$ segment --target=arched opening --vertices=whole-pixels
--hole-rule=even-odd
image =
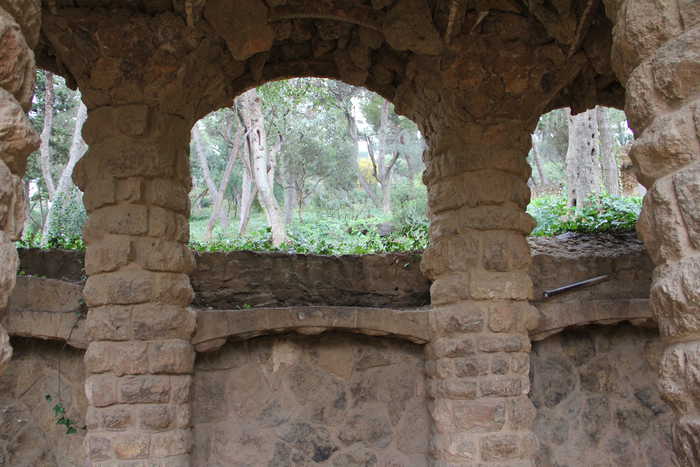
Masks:
[[[549,112],[541,117],[532,136],[532,147],[527,158],[533,170],[529,182],[532,194],[528,211],[538,221],[532,236],[555,236],[566,232],[583,233],[620,233],[633,231],[641,209],[641,201],[645,190],[636,180],[629,154],[633,136],[623,111],[606,107],[598,106],[592,109],[573,115],[569,108],[557,109]]]
[[[199,250],[266,250],[337,255],[422,250],[427,244],[427,203],[425,187],[421,181],[424,140],[414,123],[396,113],[393,105],[377,94],[337,81],[309,77],[273,82],[248,91],[236,98],[231,107],[213,112],[195,124],[192,131],[191,164],[193,179],[191,227],[191,242]]]

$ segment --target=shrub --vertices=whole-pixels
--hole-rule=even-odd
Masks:
[[[537,222],[537,227],[532,231],[532,236],[552,236],[567,232],[591,233],[608,232],[625,232],[634,230],[641,209],[642,199],[638,197],[616,197],[609,195],[598,194],[590,197],[581,213],[577,215],[574,208],[568,207],[566,198],[562,196],[551,196],[539,198],[532,201],[528,207],[528,213],[534,217]]]

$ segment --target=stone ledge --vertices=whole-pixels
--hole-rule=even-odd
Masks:
[[[304,334],[318,334],[332,330],[350,332],[373,336],[393,336],[421,344],[429,342],[428,309],[402,310],[382,308],[312,306],[311,307],[257,308],[234,310],[197,310],[197,329],[192,341],[197,351],[207,351],[216,350],[228,338],[243,340],[263,335],[292,332]]]
[[[410,309],[334,306],[298,306],[294,307],[263,307],[226,310],[195,308],[197,315],[197,329],[192,341],[198,352],[217,350],[228,339],[244,340],[263,335],[293,332],[304,334],[318,334],[332,330],[376,336],[392,336],[421,344],[430,341],[428,321],[430,307]],[[85,349],[87,344],[82,293],[82,284],[58,280],[19,275],[16,287],[10,299],[3,325],[11,335],[63,341],[76,348]],[[640,325],[656,327],[647,298],[623,298],[590,300],[533,302],[540,315],[539,324],[530,334],[533,341],[539,341],[568,328],[592,324],[613,325],[625,320]]]
[[[65,342],[72,347],[80,349],[86,349],[88,345],[84,315],[79,313],[20,310],[14,309],[7,312],[3,324],[10,336],[28,337],[46,340],[55,340]]]
[[[625,321],[631,322],[632,324],[653,327],[657,326],[650,308],[648,299],[624,299],[622,300],[596,300],[577,302],[554,302],[550,303],[542,302],[532,304],[538,309],[540,318],[538,325],[535,329],[530,331],[530,338],[534,341],[539,341],[558,333],[568,328],[593,324],[604,325],[613,325]]]

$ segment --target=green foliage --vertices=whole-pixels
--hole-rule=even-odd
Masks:
[[[392,221],[395,225],[401,228],[408,226],[420,224],[428,222],[427,214],[428,210],[427,205],[427,192],[419,179],[399,183],[393,186],[392,195],[393,210]]]
[[[66,416],[66,411],[63,404],[59,399],[52,407],[52,411],[54,416],[56,420],[56,424],[64,426],[68,435],[77,433],[76,422],[72,419]],[[45,394],[45,399],[50,405],[53,403],[53,399],[51,395]]]
[[[528,208],[528,213],[534,217],[537,222],[537,227],[532,231],[532,236],[552,236],[567,232],[591,233],[606,232],[624,232],[634,230],[641,209],[642,199],[638,197],[616,197],[608,195],[594,195],[589,198],[583,211],[580,215],[575,215],[575,208],[568,207],[566,198],[562,196],[552,196],[539,198],[532,201]]]
[[[49,228],[49,242],[53,241],[59,243],[71,243],[82,237],[82,233],[83,227],[87,219],[87,215],[82,200],[82,195],[78,189],[74,187],[57,196],[54,202],[55,213]]]
[[[227,238],[220,236],[214,241],[207,243],[193,241],[189,246],[198,251],[276,251],[292,253],[330,255],[355,254],[365,254],[389,252],[423,250],[428,244],[428,221],[425,220],[399,226],[388,236],[380,236],[377,226],[382,220],[375,217],[356,219],[330,217],[318,212],[309,212],[303,223],[295,222],[288,229],[289,241],[278,248],[272,247],[270,229],[266,227],[251,232],[243,237]]]

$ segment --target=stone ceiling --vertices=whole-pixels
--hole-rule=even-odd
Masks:
[[[300,76],[332,77],[373,90],[396,103],[399,110],[429,127],[431,112],[462,119],[499,118],[530,120],[551,109],[569,105],[580,111],[597,104],[622,107],[625,94],[610,65],[611,24],[600,1],[546,0],[276,0],[208,0],[175,1],[163,0],[43,0],[43,26],[37,53],[39,66],[63,74],[73,86],[78,85],[92,108],[105,102],[128,103],[138,99],[172,103],[174,112],[194,113],[195,119],[230,102],[231,98],[244,90],[271,80]],[[190,104],[186,111],[175,107],[184,101]]]

